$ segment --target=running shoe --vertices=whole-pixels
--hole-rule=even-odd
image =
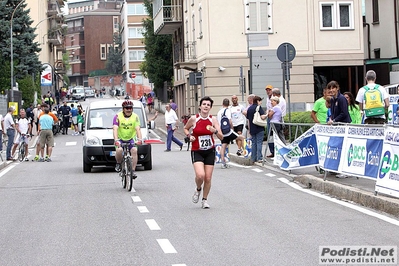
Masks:
[[[40,162],[44,162],[44,158],[41,158],[37,161]]]
[[[194,203],[198,203],[201,191],[196,190],[193,196],[192,197],[192,202]]]
[[[25,161],[29,161],[29,160],[26,156],[24,160]]]
[[[115,167],[115,171],[119,173],[121,170],[121,164],[117,163]]]
[[[51,162],[52,161],[50,157],[47,157],[45,161],[47,162]]]
[[[239,149],[236,154],[238,155],[236,156],[241,156],[242,155],[242,151],[243,150]]]
[[[207,200],[202,200],[202,207],[203,209],[207,209],[211,207],[210,206],[207,202]]]
[[[221,168],[224,169],[230,168],[230,165],[224,164],[223,165],[222,163]]]
[[[39,156],[35,156],[32,160],[33,161],[38,162],[39,160]]]
[[[135,179],[137,178],[137,176],[135,172],[132,173],[132,178]]]

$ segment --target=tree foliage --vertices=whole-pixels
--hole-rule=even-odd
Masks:
[[[110,48],[110,50],[107,57],[106,68],[109,74],[114,74],[112,75],[121,74],[123,70],[122,55],[122,48],[121,50],[122,45],[121,32],[121,28],[119,25],[119,31],[113,35],[113,44]]]
[[[172,35],[155,35],[154,31],[152,15],[152,3],[148,0],[144,0],[144,4],[148,14],[149,14],[149,17],[143,20],[144,33],[143,33],[146,52],[143,63],[141,64],[140,69],[144,75],[150,79],[154,84],[156,90],[163,88],[164,81],[171,82],[173,77],[173,65],[172,42]]]

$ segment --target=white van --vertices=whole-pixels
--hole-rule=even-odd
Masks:
[[[72,89],[72,100],[81,100],[85,101],[86,96],[85,95],[85,90],[83,86],[77,86]]]
[[[113,134],[113,119],[115,115],[122,111],[122,106],[123,100],[98,100],[90,103],[85,113],[85,132],[83,142],[83,172],[87,173],[90,172],[93,166],[110,166],[115,167],[116,163],[115,154],[115,150]],[[134,113],[138,115],[140,122],[141,132],[143,141],[149,139],[149,129],[152,129],[156,126],[153,120],[148,126],[148,122],[144,107],[140,101],[132,100]],[[142,145],[138,145],[138,165],[142,165],[145,170],[151,170],[152,166],[151,145],[143,143]]]

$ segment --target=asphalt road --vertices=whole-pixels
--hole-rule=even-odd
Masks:
[[[172,152],[164,153],[165,145],[153,145],[153,171],[137,170],[138,178],[134,184],[134,191],[128,192],[121,188],[120,177],[111,169],[93,169],[92,173],[83,174],[81,136],[68,136],[58,135],[51,163],[26,162],[10,164],[0,172],[0,265],[199,265],[318,265],[318,251],[320,245],[397,245],[399,237],[398,221],[373,217],[353,208],[307,193],[302,189],[296,189],[288,183],[284,174],[256,166],[246,167],[234,165],[229,169],[221,169],[218,164],[215,168],[211,192],[208,198],[211,209],[200,209],[200,203],[192,204],[191,197],[195,188],[193,171],[188,150],[179,151],[177,144],[172,147]]]

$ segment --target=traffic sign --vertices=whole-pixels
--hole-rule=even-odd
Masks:
[[[136,75],[133,71],[130,75],[130,78],[133,78],[131,79],[136,78]]]
[[[53,70],[51,65],[49,64],[43,64],[44,69],[41,74],[41,86],[50,86],[54,85],[52,83]]]
[[[289,43],[283,43],[278,47],[277,51],[277,55],[278,59],[282,62],[290,62],[294,59],[296,55],[296,51],[293,45]]]

